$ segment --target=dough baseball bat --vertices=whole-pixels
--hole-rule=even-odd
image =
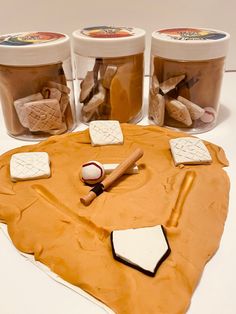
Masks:
[[[125,160],[118,165],[110,175],[105,178],[102,182],[95,185],[89,192],[86,196],[80,198],[81,203],[82,203],[86,206],[87,206],[99,195],[105,190],[109,187],[119,178],[138,160],[143,156],[143,150],[139,148],[138,148],[130,154]]]
[[[185,174],[177,199],[175,206],[168,221],[167,222],[167,227],[177,227],[178,225],[179,219],[181,215],[184,204],[187,197],[191,189],[191,188],[196,176],[196,173],[193,171],[187,171]]]

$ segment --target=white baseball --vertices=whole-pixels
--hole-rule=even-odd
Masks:
[[[102,181],[105,175],[104,165],[99,162],[95,161],[88,161],[81,166],[80,173],[80,177],[81,181],[85,183],[90,185],[94,185]]]

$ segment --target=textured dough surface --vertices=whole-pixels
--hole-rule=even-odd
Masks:
[[[42,143],[15,149],[0,157],[0,221],[7,223],[9,234],[16,247],[23,252],[35,254],[35,259],[45,264],[64,279],[80,287],[105,303],[118,314],[179,314],[185,313],[190,303],[192,294],[198,283],[205,265],[218,248],[227,214],[229,186],[229,180],[222,168],[228,164],[223,149],[207,142],[206,145],[211,154],[213,161],[211,165],[193,165],[175,167],[170,152],[169,139],[187,135],[183,133],[176,133],[154,126],[143,127],[131,125],[121,125],[124,136],[124,145],[97,147],[91,147],[88,130],[78,133],[55,136]],[[113,259],[110,240],[111,230],[130,228],[140,228],[159,224],[164,226],[171,250],[171,253],[158,270],[154,279]],[[79,180],[79,169],[81,164],[89,160],[97,160],[102,163],[118,163],[137,147],[144,149],[144,155],[138,163],[140,173],[132,175],[124,175],[114,186],[95,199],[89,207],[83,206],[79,201],[80,197],[88,192],[89,188]],[[48,152],[51,162],[51,177],[47,179],[33,180],[14,183],[10,181],[9,168],[10,157],[14,152],[43,151]],[[190,170],[196,172],[196,177],[184,202],[177,227],[165,227],[175,205],[185,173]]]

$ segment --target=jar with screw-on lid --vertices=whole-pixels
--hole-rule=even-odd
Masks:
[[[73,33],[73,47],[75,62],[77,85],[78,101],[81,107],[80,118],[85,123],[95,120],[117,120],[120,122],[126,122],[135,123],[142,118],[143,83],[143,64],[145,44],[145,31],[137,28],[112,27],[108,26],[99,26],[97,27],[90,27],[78,30]]]
[[[228,33],[221,31],[209,29],[189,28],[161,29],[152,33],[151,62],[150,69],[151,73],[149,93],[149,119],[156,124],[160,126],[164,126],[191,133],[199,133],[207,131],[213,128],[216,124],[217,117],[219,110],[219,100],[226,56],[230,37]]]
[[[16,138],[27,140],[40,140],[52,135],[59,134],[71,131],[76,126],[75,117],[75,112],[71,58],[69,37],[65,34],[48,32],[26,32],[22,33],[0,35],[0,98],[4,119],[8,134]]]

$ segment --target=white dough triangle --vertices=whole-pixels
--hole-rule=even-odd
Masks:
[[[158,265],[164,257],[168,255],[170,250],[162,227],[161,225],[156,225],[158,226],[140,228],[134,229],[118,230],[112,231],[112,244],[115,257],[119,260],[129,264],[132,266],[150,274],[150,275],[154,275],[157,269]]]

